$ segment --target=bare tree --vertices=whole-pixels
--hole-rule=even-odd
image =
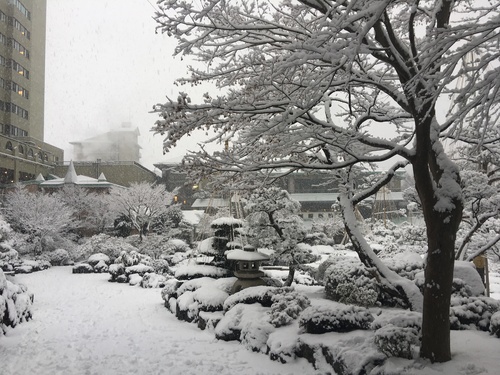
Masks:
[[[31,239],[35,244],[35,253],[39,254],[43,252],[43,241],[46,236],[51,235],[62,235],[78,227],[79,223],[78,219],[74,216],[75,210],[64,202],[56,194],[45,194],[41,192],[32,193],[21,187],[19,187],[6,195],[4,203],[4,210],[5,216],[13,228],[29,235]]]
[[[145,182],[143,183],[134,183],[128,189],[117,188],[113,188],[110,195],[110,207],[114,212],[116,217],[123,215],[131,222],[133,227],[137,230],[141,241],[144,235],[148,230],[153,221],[159,219],[164,215],[168,213],[172,206],[174,200],[175,192],[168,192],[163,185],[153,185]]]
[[[364,163],[386,161],[398,156],[406,160],[411,166],[427,229],[428,250],[425,272],[421,356],[437,362],[451,360],[449,310],[454,262],[455,240],[463,209],[459,170],[449,159],[440,140],[444,136],[460,138],[464,123],[470,123],[480,131],[482,144],[490,142],[492,124],[497,123],[499,112],[500,73],[498,48],[500,19],[497,5],[490,1],[416,0],[304,0],[275,2],[210,0],[198,3],[163,0],[156,17],[160,30],[178,39],[177,54],[192,55],[204,64],[201,68],[190,67],[191,76],[179,82],[195,85],[210,81],[224,89],[224,95],[213,97],[207,94],[203,103],[191,103],[188,95],[182,92],[178,98],[154,107],[161,116],[154,129],[165,136],[164,147],[168,151],[179,139],[197,129],[211,130],[209,141],[227,145],[222,151],[211,154],[203,150],[187,157],[185,161],[205,173],[216,171],[237,174],[264,169],[287,170],[307,169],[336,170]],[[354,243],[359,243],[360,259],[367,248],[357,237],[358,231],[352,229],[349,233]],[[437,117],[438,109],[451,97],[453,105],[449,112]],[[353,202],[346,188],[343,207],[348,215]],[[462,63],[473,52],[472,62]],[[381,136],[386,131],[392,131],[393,136]]]

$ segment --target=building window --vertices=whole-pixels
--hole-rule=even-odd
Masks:
[[[13,147],[12,142],[8,141],[6,144],[5,149],[10,150],[8,151],[13,151]]]
[[[0,12],[0,21],[3,22],[7,22],[8,19],[6,14],[1,11]]]
[[[27,99],[29,99],[29,91],[16,83],[16,82],[11,81],[13,82],[10,82],[10,89],[14,92],[15,92],[19,95]]]
[[[49,159],[47,154],[45,152],[44,155],[44,161],[47,162],[48,162]]]
[[[8,44],[8,39],[4,34],[0,33],[0,43],[6,45]]]
[[[30,75],[28,70],[14,60],[11,60],[10,63],[12,67],[12,69],[18,73],[19,75],[24,76],[28,80]]]
[[[29,149],[28,152],[28,157],[34,158],[34,153],[32,149]]]
[[[37,155],[39,161],[43,161],[43,156],[42,152],[39,152]]]
[[[30,54],[28,49],[27,49],[21,44],[16,40],[12,38],[10,38],[10,45],[22,55],[26,57],[28,59],[30,59]]]
[[[9,3],[12,4],[17,7],[20,12],[29,20],[31,19],[31,14],[28,10],[22,3],[20,0],[8,0]]]
[[[21,145],[19,145],[18,148],[18,152],[23,155],[24,155],[24,147]]]
[[[8,23],[19,31],[20,31],[20,33],[28,39],[30,39],[30,32],[27,28],[23,26],[21,22],[19,21],[14,17],[9,17]]]

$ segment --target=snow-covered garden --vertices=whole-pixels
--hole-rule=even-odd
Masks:
[[[248,216],[245,220],[225,216],[225,209],[212,217],[208,233],[192,243],[172,236],[182,234],[179,230],[153,233],[123,237],[101,233],[73,243],[69,250],[49,248],[36,255],[24,249],[18,233],[2,220],[1,266],[9,275],[0,272],[0,295],[2,299],[2,333],[0,354],[3,374],[97,373],[179,373],[308,374],[426,374],[439,373],[476,374],[493,372],[500,343],[500,276],[497,256],[490,257],[491,299],[484,296],[485,288],[472,262],[456,261],[450,314],[453,360],[444,364],[433,364],[418,358],[422,316],[420,312],[410,311],[404,301],[390,295],[370,269],[362,263],[350,244],[335,243],[324,225],[316,224],[308,231],[293,214],[299,206],[278,189],[278,201],[273,207],[274,219],[282,231],[270,230],[259,211],[272,203],[268,195],[249,195]],[[422,287],[425,246],[419,226],[406,223],[397,226],[389,222],[365,220],[363,225],[365,236],[380,258],[392,271]],[[241,272],[248,277],[253,271],[261,283],[235,290]],[[246,262],[258,262],[260,269],[238,268]],[[293,264],[293,281],[287,286]],[[48,232],[46,238],[58,237]]]

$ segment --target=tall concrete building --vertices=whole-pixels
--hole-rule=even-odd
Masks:
[[[52,172],[55,164],[63,159],[63,150],[44,142],[44,105],[45,71],[46,15],[46,0],[0,0],[0,185],[33,179],[39,174],[45,175]]]

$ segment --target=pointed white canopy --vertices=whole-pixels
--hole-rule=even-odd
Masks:
[[[98,178],[99,183],[100,182],[107,181],[107,180],[103,172],[102,171]]]
[[[74,167],[73,161],[71,160],[69,165],[68,168],[66,175],[64,179],[64,183],[77,183],[78,181],[78,177],[76,173],[76,171]]]
[[[35,180],[36,181],[40,182],[41,181],[45,181],[45,179],[41,173],[39,173]]]

